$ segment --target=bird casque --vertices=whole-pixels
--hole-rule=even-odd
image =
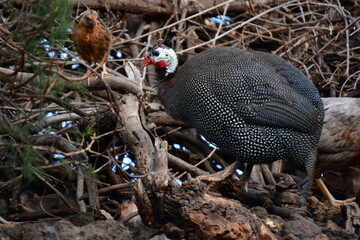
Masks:
[[[247,51],[229,47],[214,48],[196,55],[179,67],[178,60],[174,50],[162,44],[157,44],[144,58],[142,62],[144,66],[151,64],[155,66],[159,76],[157,87],[159,96],[167,112],[174,118],[185,122],[193,126],[209,141],[214,143],[219,147],[230,152],[238,160],[248,164],[243,176],[248,180],[253,165],[267,163],[286,158],[293,164],[305,167],[311,183],[313,178],[318,142],[321,131],[324,113],[322,101],[317,90],[311,81],[300,71],[278,56],[267,53],[255,51]]]
[[[100,65],[93,70],[96,71],[100,68],[102,68],[101,77],[108,75],[112,75],[106,71],[106,65],[112,46],[112,32],[108,29],[100,22],[99,17],[97,12],[93,10],[87,10],[80,14],[79,22],[75,28],[72,36],[76,45],[79,56],[89,64],[89,65],[96,62]],[[60,73],[61,76],[67,80],[74,81],[81,81],[86,79],[93,73],[88,69],[86,73],[83,77],[77,78],[70,78]]]

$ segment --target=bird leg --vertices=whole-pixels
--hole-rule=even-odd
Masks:
[[[104,64],[101,66],[103,70],[102,70],[101,74],[101,78],[105,77],[106,76],[112,76],[113,74],[107,72],[106,69],[106,63],[102,63]]]
[[[232,174],[237,168],[239,164],[239,162],[237,161],[228,166],[223,170],[213,174],[205,175],[198,176],[197,179],[204,181],[208,181],[217,182],[224,180],[224,179]]]
[[[321,178],[319,178],[315,179],[315,181],[318,186],[323,194],[329,201],[331,205],[336,206],[344,205],[344,204],[355,201],[356,198],[351,198],[344,200],[336,200],[330,192],[326,186]]]
[[[244,188],[247,193],[248,191],[248,185],[252,171],[253,167],[253,164],[248,164],[250,163],[246,164],[245,171],[244,169],[242,176],[241,174],[241,178],[240,181],[244,183]]]
[[[104,55],[104,56],[99,64],[99,67],[102,68],[101,77],[102,78],[106,76],[112,76],[113,74],[107,72],[106,69],[106,63],[107,63],[110,52],[108,52],[108,53]]]

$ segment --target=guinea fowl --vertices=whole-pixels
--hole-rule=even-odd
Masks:
[[[317,151],[317,145],[321,131],[323,119],[323,104],[318,92],[312,82],[302,73],[280,57],[267,53],[255,51],[247,51],[229,47],[214,48],[196,55],[179,67],[178,60],[174,50],[162,44],[158,44],[144,57],[142,65],[154,64],[159,75],[157,86],[159,96],[164,105],[166,111],[174,118],[185,122],[193,126],[209,141],[214,143],[219,147],[230,152],[238,160],[247,163],[242,179],[247,182],[254,164],[268,163],[281,159],[287,158],[290,162],[299,166],[305,167],[311,183],[313,178]],[[232,164],[231,171],[235,169],[237,164]]]
[[[318,153],[316,167],[316,176],[319,176],[323,172],[328,170],[343,173],[352,167],[360,167],[360,98],[323,98],[325,113],[324,123],[323,128],[318,146]],[[321,178],[317,178],[316,182],[325,196],[328,198],[331,204],[336,205],[342,204],[356,199],[353,198],[342,201],[336,200],[327,189]]]
[[[93,10],[87,10],[80,15],[80,19],[72,35],[74,41],[77,48],[78,53],[82,59],[86,61],[89,65],[98,61],[99,65],[92,71],[96,72],[100,68],[102,68],[101,77],[103,77],[106,75],[111,75],[106,70],[106,63],[110,54],[112,46],[112,32],[108,29],[100,22],[99,17],[97,12]],[[72,81],[82,81],[90,77],[93,72],[88,69],[84,76],[79,78],[70,78],[59,72],[60,76],[67,80]]]

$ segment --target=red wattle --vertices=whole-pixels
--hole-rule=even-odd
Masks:
[[[154,65],[159,68],[163,68],[167,67],[167,64],[165,60],[161,60],[157,62],[154,64]]]

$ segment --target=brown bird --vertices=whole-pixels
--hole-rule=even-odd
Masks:
[[[325,113],[324,123],[323,128],[318,146],[318,153],[316,167],[316,174],[318,175],[327,170],[343,173],[352,167],[360,167],[360,98],[323,98]],[[354,198],[343,201],[336,200],[327,189],[321,178],[315,180],[323,193],[329,200],[331,204],[336,205],[355,200]]]
[[[112,46],[112,32],[108,29],[100,22],[99,17],[97,12],[93,10],[87,10],[80,15],[80,19],[73,33],[73,37],[78,53],[82,59],[86,61],[89,65],[98,62],[98,66],[92,71],[96,71],[100,68],[102,68],[101,77],[108,75],[112,75],[106,71],[106,64],[108,60]],[[70,78],[60,73],[61,76],[70,81],[81,81],[86,79],[90,76],[92,72],[88,69],[86,73],[83,77],[79,78]]]

